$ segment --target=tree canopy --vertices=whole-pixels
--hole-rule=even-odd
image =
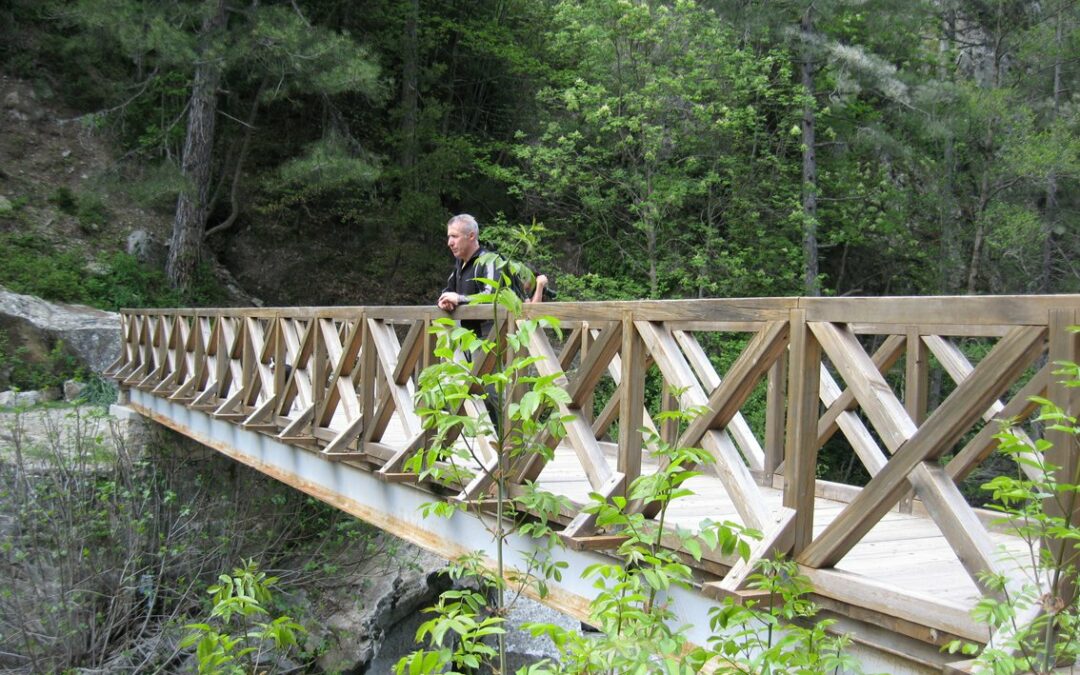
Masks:
[[[183,287],[200,255],[230,250],[238,223],[255,233],[276,223],[333,237],[376,232],[399,265],[443,270],[442,225],[452,213],[468,211],[486,226],[543,224],[545,235],[529,261],[544,268],[564,298],[1067,292],[1080,292],[1080,189],[1080,8],[1068,1],[742,0],[373,1],[360,7],[344,0],[153,0],[14,0],[2,13],[7,34],[25,36],[2,48],[8,73],[47,80],[98,129],[109,132],[159,193],[158,206],[175,214],[169,275]],[[419,302],[432,274],[412,274]]]

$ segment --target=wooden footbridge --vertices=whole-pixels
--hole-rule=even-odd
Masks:
[[[1080,296],[785,298],[542,304],[526,306],[525,316],[549,315],[562,320],[563,335],[539,331],[528,346],[541,373],[565,372],[567,435],[549,462],[519,467],[512,479],[518,488],[530,479],[580,505],[590,492],[617,495],[638,475],[656,470],[637,430],[650,425],[661,408],[707,406],[678,440],[705,449],[716,461],[689,484],[696,495],[674,503],[668,518],[691,530],[704,519],[733,521],[764,532],[756,557],[780,550],[795,558],[814,585],[814,600],[853,637],[869,672],[941,672],[949,660],[938,648],[955,637],[986,643],[990,635],[969,613],[985,592],[979,573],[994,570],[1022,580],[1028,548],[993,524],[991,516],[969,506],[960,489],[966,479],[977,486],[980,468],[994,453],[999,419],[1027,419],[1035,410],[1029,396],[1045,395],[1080,411],[1080,393],[1055,382],[1054,361],[1080,361],[1080,337],[1066,329],[1080,323]],[[419,506],[434,499],[462,499],[482,504],[489,485],[480,477],[449,486],[420,482],[402,466],[426,441],[414,401],[417,374],[434,359],[429,326],[444,313],[433,307],[338,307],[330,308],[135,310],[122,312],[123,353],[110,371],[127,393],[133,410],[407,540],[449,557],[478,550],[494,558],[492,538],[478,517],[462,511],[448,519],[421,517]],[[593,589],[577,572],[602,557],[613,538],[586,515],[571,510],[561,516],[569,569],[545,602],[584,620]],[[723,596],[744,593],[749,565],[713,552],[694,565],[701,581],[693,591],[673,591],[671,601],[695,643],[707,643],[707,612]],[[872,478],[862,487],[817,480],[819,451],[829,442]],[[1078,461],[1075,442],[1058,444],[1051,461],[1073,473]],[[482,318],[490,309],[464,307],[453,318]],[[645,396],[660,381],[679,395]],[[529,541],[511,540],[510,549],[529,548]],[[489,447],[479,461],[493,461]]]

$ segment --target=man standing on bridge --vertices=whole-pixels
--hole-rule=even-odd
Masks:
[[[488,285],[477,280],[477,278],[495,279],[496,270],[493,261],[479,267],[477,259],[487,251],[480,246],[478,239],[479,227],[475,218],[468,214],[460,214],[452,217],[447,224],[447,244],[455,258],[455,264],[437,304],[443,310],[451,312],[461,305],[468,304],[473,294],[493,292]],[[501,426],[501,404],[494,385],[487,385],[484,403],[497,435]],[[491,332],[493,320],[461,320],[461,326],[472,331],[480,338],[486,339]],[[472,355],[468,353],[463,355],[466,361],[471,361]]]
[[[477,277],[493,279],[496,272],[492,263],[478,269],[477,258],[487,251],[480,246],[478,238],[479,227],[475,218],[468,214],[460,214],[452,217],[447,224],[447,244],[455,259],[455,266],[448,279],[447,285],[438,299],[437,305],[442,309],[449,312],[464,304],[468,304],[471,295],[492,291],[488,286],[477,281]],[[492,320],[462,320],[462,327],[472,330],[478,337],[486,338],[492,324]]]

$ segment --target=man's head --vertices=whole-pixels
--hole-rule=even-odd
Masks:
[[[452,217],[447,224],[447,244],[455,258],[467,262],[479,248],[478,237],[479,228],[476,219],[468,214],[460,214]]]

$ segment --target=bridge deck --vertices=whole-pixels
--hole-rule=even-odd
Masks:
[[[934,605],[971,609],[982,595],[938,526],[916,503],[910,512],[891,511],[885,515],[835,567],[836,571],[851,573],[877,587],[891,587],[897,595],[928,603],[925,610],[932,612]],[[692,495],[673,501],[668,511],[667,523],[696,532],[703,520],[744,524],[737,508],[720,481],[707,470],[685,483]],[[573,449],[564,442],[556,448],[553,459],[539,474],[541,488],[581,504],[588,503],[593,490]],[[984,511],[981,515],[989,526],[989,533],[1003,569],[1017,575],[1023,574],[1031,551],[1027,543],[1010,533],[996,531],[992,526],[1000,515]],[[820,496],[815,499],[815,534],[822,532],[845,508],[849,502]],[[781,511],[783,487],[762,486],[761,492],[770,510],[775,513]],[[392,419],[383,435],[391,444],[404,445],[406,437],[399,423]],[[656,470],[656,462],[644,458],[641,473],[647,476]],[[614,454],[609,444],[607,456],[614,461]],[[345,423],[337,418],[333,426]]]

